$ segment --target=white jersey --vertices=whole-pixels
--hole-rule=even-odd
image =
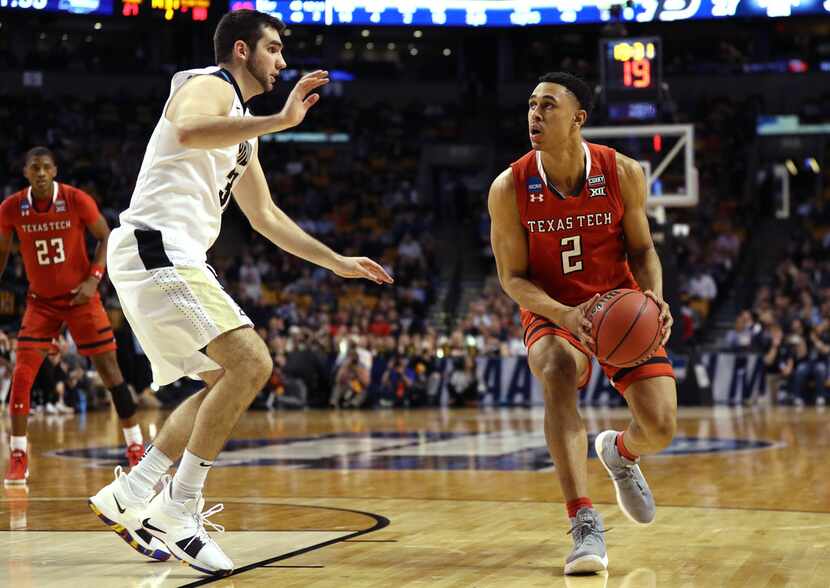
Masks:
[[[121,223],[135,228],[157,230],[162,234],[164,249],[172,263],[179,265],[191,265],[205,263],[207,250],[212,246],[220,232],[222,214],[230,200],[235,182],[244,172],[256,149],[256,139],[252,139],[235,146],[213,149],[187,148],[178,141],[175,126],[166,118],[166,110],[175,93],[186,82],[197,75],[216,75],[226,80],[233,86],[235,93],[234,101],[228,113],[230,117],[250,116],[235,80],[228,71],[217,67],[180,71],[172,77],[170,94],[147,147],[129,207],[120,216]]]

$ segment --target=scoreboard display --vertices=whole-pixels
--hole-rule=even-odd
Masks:
[[[135,17],[141,15],[159,15],[166,20],[171,20],[177,15],[182,15],[186,18],[195,21],[207,21],[211,0],[0,0],[0,9],[33,12],[65,13],[69,14],[110,16],[118,13],[126,17]]]
[[[207,21],[210,5],[210,0],[123,0],[121,11],[122,15],[126,17],[133,17],[149,13],[156,12],[162,15],[165,20],[172,20],[177,14],[188,15],[191,20],[196,21]]]
[[[600,56],[601,84],[609,96],[634,99],[641,98],[654,98],[658,97],[662,74],[662,64],[661,43],[659,37],[645,37],[641,38],[603,39],[600,43]]]
[[[639,38],[601,39],[599,53],[600,79],[603,99],[609,119],[614,122],[646,122],[656,119],[659,111],[660,93],[662,78],[662,49],[660,37],[643,37]]]
[[[0,9],[23,10],[29,11],[52,12],[58,12],[74,14],[91,15],[111,15],[113,12],[113,0],[0,0]]]

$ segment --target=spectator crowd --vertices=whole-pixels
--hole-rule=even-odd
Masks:
[[[341,95],[322,99],[301,129],[307,136],[287,132],[277,145],[265,136],[258,151],[273,198],[303,229],[341,253],[376,258],[396,279],[392,287],[339,279],[329,272],[284,253],[253,232],[235,204],[225,212],[223,233],[208,259],[226,287],[251,318],[274,356],[273,374],[256,405],[266,408],[312,406],[413,406],[437,404],[439,390],[446,388],[454,405],[474,404],[482,388],[476,376],[475,357],[517,356],[525,353],[516,305],[503,294],[495,276],[489,246],[489,221],[481,176],[467,182],[452,170],[443,173],[456,178],[441,203],[420,193],[424,148],[433,143],[493,142],[493,164],[501,167],[528,149],[521,110],[481,102],[469,113],[465,105],[357,103]],[[707,98],[661,113],[669,123],[695,122],[695,155],[700,174],[700,206],[688,211],[669,211],[669,224],[687,224],[689,233],[670,240],[679,292],[675,318],[680,345],[698,343],[715,307],[729,289],[750,231],[737,211],[753,209],[743,185],[755,118],[764,106],[755,99]],[[3,96],[0,105],[0,198],[24,187],[21,157],[28,147],[45,144],[56,152],[60,180],[92,194],[111,227],[118,223],[118,213],[127,206],[148,139],[164,97],[156,92],[140,97],[133,91],[87,98],[34,92]],[[824,257],[830,242],[821,236],[793,246],[770,283],[761,285],[752,308],[741,315],[725,346],[763,352],[772,396],[791,403],[825,402],[830,344],[830,267]],[[487,269],[484,281],[450,325],[436,324],[431,318],[438,292],[440,214],[449,210],[461,230],[471,233],[481,255],[466,262]],[[96,377],[69,339],[58,341],[39,378],[45,392],[33,404],[46,412],[97,405],[99,397]],[[183,382],[152,392],[146,358],[119,310],[117,297],[104,280],[101,289],[117,332],[120,365],[138,394],[150,404],[174,405],[193,390],[194,383]],[[0,328],[10,336],[17,329],[27,286],[19,256],[12,256],[0,283]],[[13,336],[0,351],[0,399],[6,396],[13,356]],[[273,111],[280,98],[268,95],[252,105],[255,112]],[[809,214],[827,216],[830,209],[818,201]]]

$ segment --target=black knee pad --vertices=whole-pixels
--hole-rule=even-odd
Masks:
[[[129,419],[136,413],[137,407],[137,403],[126,383],[122,382],[121,384],[114,386],[109,390],[118,415],[119,419]]]

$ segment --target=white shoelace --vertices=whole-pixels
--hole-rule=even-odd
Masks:
[[[225,532],[224,526],[210,521],[209,517],[224,510],[224,505],[220,503],[201,513],[193,513],[193,516],[198,526],[196,534],[191,539],[185,546],[183,550],[186,550],[194,540],[198,538],[205,544],[212,541],[205,528],[205,524],[209,524],[212,529],[221,533]]]
[[[214,530],[224,534],[225,530],[223,525],[210,521],[209,517],[224,510],[224,505],[220,503],[201,513],[194,513],[193,516],[198,526],[196,535],[190,540],[184,548],[186,550],[193,541],[198,538],[205,544],[212,541],[205,528],[205,524],[209,525]]]
[[[225,529],[223,525],[210,521],[209,517],[224,510],[224,505],[220,503],[201,513],[195,513],[196,519],[202,530],[204,530],[204,525],[208,523],[212,529],[221,533],[225,533]]]

